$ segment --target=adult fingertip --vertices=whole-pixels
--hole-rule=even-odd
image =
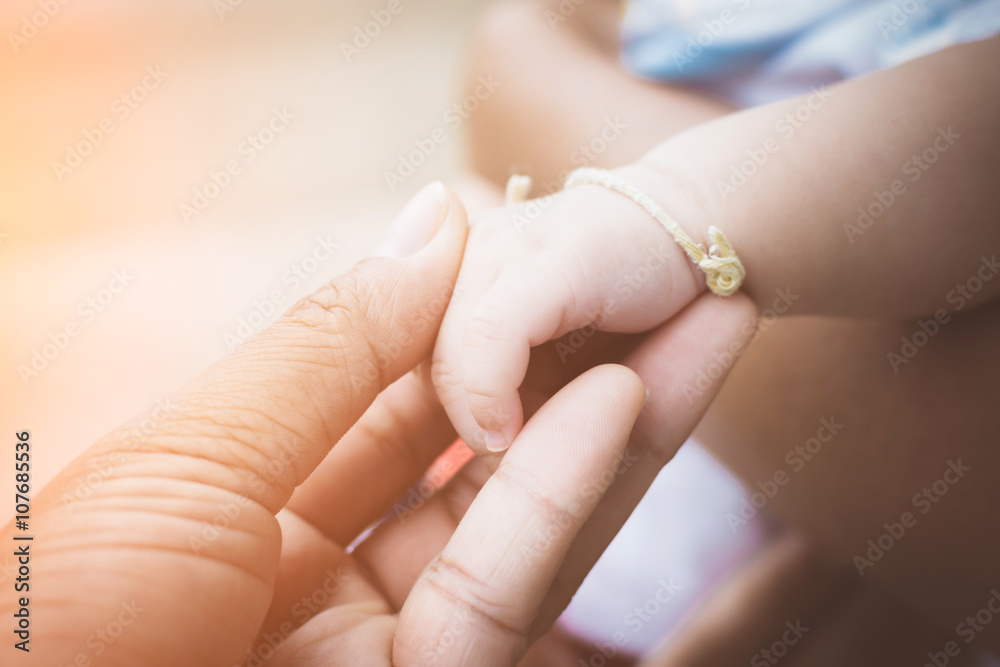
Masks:
[[[620,374],[621,400],[622,410],[627,416],[627,423],[634,426],[645,409],[651,398],[651,391],[640,375],[630,368],[616,364],[613,369]]]
[[[617,367],[627,371],[627,375],[623,380],[630,404],[634,407],[633,423],[638,416],[648,403],[651,396],[651,392],[645,383],[637,373],[629,368],[621,365]]]
[[[394,219],[372,255],[379,257],[406,257],[416,253],[426,246],[440,228],[447,217],[452,204],[449,191],[439,180],[422,188]]]
[[[644,382],[638,374],[629,367],[619,364],[604,364],[597,367],[602,372],[608,374],[620,393],[622,398],[625,403],[641,408],[645,403],[649,392]]]
[[[443,195],[443,203],[440,213],[441,217],[430,237],[419,250],[411,255],[421,265],[430,266],[435,273],[445,272],[452,274],[451,283],[453,287],[461,262],[465,243],[469,227],[466,210],[456,194],[446,186],[439,184]],[[435,190],[435,183],[427,187]],[[455,246],[460,246],[460,250],[456,251]]]
[[[633,424],[646,404],[648,391],[646,385],[638,374],[630,368],[619,364],[603,364],[584,373],[575,383],[588,376],[588,381],[579,385],[581,390],[589,394],[599,393],[602,398],[601,402],[611,407],[607,415],[618,424],[619,418]]]

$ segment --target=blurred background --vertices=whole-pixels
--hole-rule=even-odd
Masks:
[[[40,489],[66,460],[112,428],[171,393],[299,298],[366,255],[404,201],[425,183],[454,175],[462,160],[461,130],[444,115],[459,96],[458,75],[469,29],[486,0],[399,0],[399,13],[387,14],[388,0],[329,2],[318,0],[4,0],[0,12],[4,43],[0,50],[0,182],[0,311],[3,315],[0,372],[3,433],[31,430],[35,449],[33,484]],[[414,140],[443,127],[447,137],[410,176],[390,189],[384,174],[398,170],[401,157],[415,151]],[[10,466],[1,466],[0,485],[12,483]]]

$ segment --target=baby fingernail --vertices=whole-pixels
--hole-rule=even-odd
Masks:
[[[484,436],[486,449],[491,452],[502,452],[507,450],[509,446],[503,434],[497,431],[487,430],[483,432]]]
[[[393,257],[404,257],[414,254],[425,246],[434,235],[448,211],[448,191],[441,182],[434,182],[420,190],[416,196],[405,206],[390,226],[374,252],[374,256]]]
[[[648,402],[650,398],[651,394],[650,390],[647,387],[645,391],[645,396],[643,406],[645,406]]]

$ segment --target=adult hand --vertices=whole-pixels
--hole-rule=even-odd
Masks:
[[[30,531],[30,653],[16,654],[37,665],[146,665],[321,664],[513,664],[552,623],[630,508],[617,483],[606,495],[608,474],[617,468],[646,392],[635,374],[620,367],[596,367],[565,386],[530,421],[493,476],[472,465],[405,522],[388,522],[351,557],[342,549],[411,485],[454,436],[422,378],[404,374],[428,357],[458,267],[466,232],[464,212],[454,197],[432,185],[399,217],[390,251],[405,258],[368,260],[290,310],[283,318],[143,420],[144,438],[134,439],[132,424],[115,431],[74,461],[34,498]],[[639,370],[654,371],[656,355],[690,351],[667,366],[689,376],[738,334],[718,324],[718,304],[705,302],[649,337],[631,359]],[[717,381],[690,404],[679,390],[654,391],[653,416],[671,415],[663,452],[680,445],[715,391]],[[0,616],[11,619],[21,601],[3,596]],[[715,319],[709,335],[694,335],[695,328]],[[12,545],[13,523],[0,536]]]

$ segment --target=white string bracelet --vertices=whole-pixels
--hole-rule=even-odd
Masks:
[[[526,202],[532,186],[532,180],[530,176],[514,174],[509,178],[506,188],[506,204],[511,205]]]
[[[609,171],[592,168],[575,169],[569,176],[564,186],[565,190],[584,184],[599,185],[628,197],[644,209],[665,228],[693,262],[706,274],[708,289],[720,296],[728,296],[738,291],[746,275],[745,268],[721,230],[713,226],[708,228],[708,234],[713,244],[706,252],[703,245],[696,243],[664,209],[651,198],[628,181]],[[507,187],[507,204],[519,203],[526,200],[531,184],[530,177],[515,175],[509,181]]]

